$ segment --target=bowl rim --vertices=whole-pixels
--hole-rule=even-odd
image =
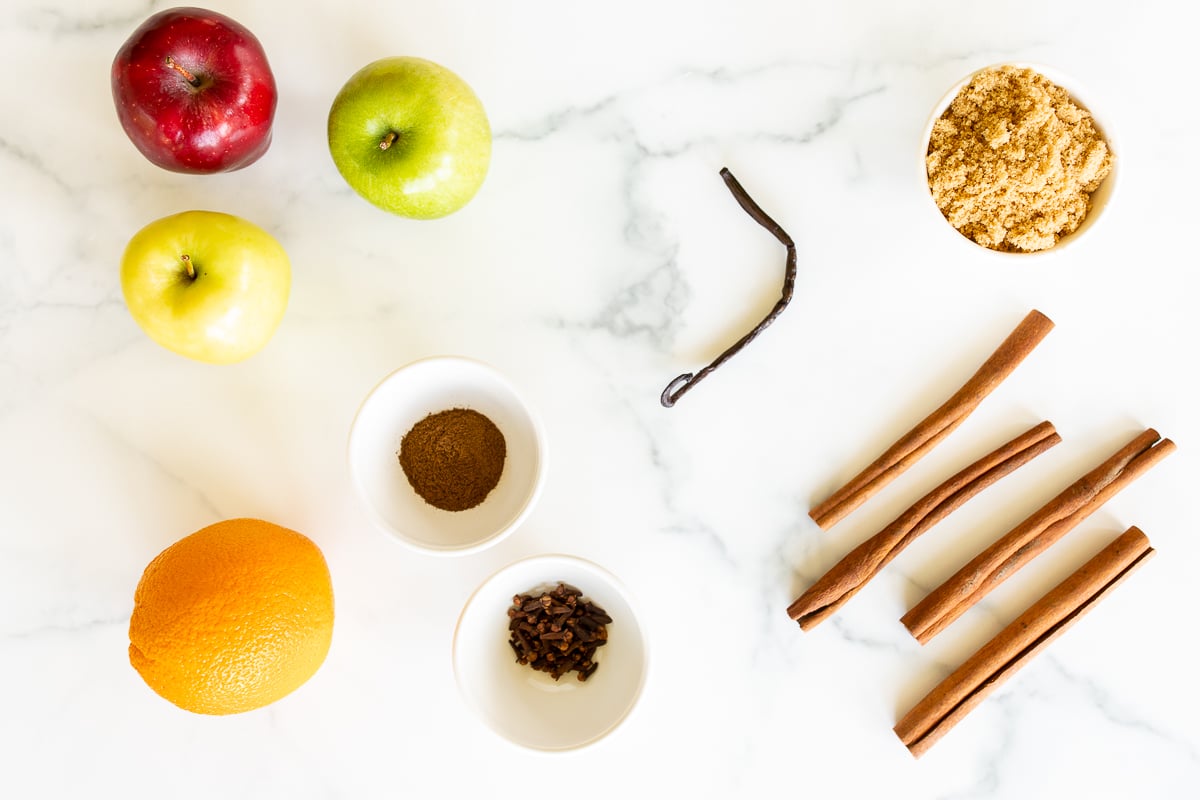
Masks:
[[[391,539],[416,552],[439,557],[456,557],[480,552],[504,540],[525,521],[536,505],[543,491],[547,472],[548,450],[544,427],[539,416],[510,379],[491,364],[472,357],[459,355],[433,355],[420,358],[397,367],[376,382],[359,403],[351,423],[346,443],[346,460],[353,490],[371,521]],[[538,463],[532,485],[520,509],[507,523],[484,538],[467,545],[437,547],[418,542],[389,523],[377,509],[365,490],[353,454],[356,430],[365,408],[379,390],[405,372],[433,362],[456,362],[487,373],[509,390],[529,421],[536,445]]]
[[[934,105],[923,128],[920,140],[918,177],[927,203],[944,227],[948,226],[952,234],[975,251],[984,251],[998,258],[1028,260],[1053,256],[1068,248],[1094,227],[1113,203],[1119,183],[1119,176],[1124,155],[1110,119],[1103,113],[1097,114],[1091,101],[1092,93],[1070,74],[1040,62],[1024,60],[1001,60],[974,69],[951,84]],[[926,159],[933,126],[960,91],[979,75],[1006,66],[1031,69],[1067,91],[1072,101],[1087,110],[1114,157],[1112,168],[1100,186],[1107,186],[1107,194],[1104,204],[1097,209],[1091,224],[1082,233],[1076,230],[1049,248],[1033,252],[1000,251],[981,245],[965,236],[950,224],[934,199],[930,189]]]
[[[639,705],[650,675],[652,661],[649,638],[644,620],[632,595],[619,578],[599,564],[579,556],[555,552],[530,555],[511,562],[497,569],[480,582],[468,596],[455,622],[451,645],[451,664],[457,690],[462,702],[483,725],[505,741],[525,752],[550,756],[555,754],[577,752],[593,745],[610,735],[628,719]],[[483,590],[504,574],[521,565],[540,561],[548,563],[563,562],[571,563],[595,574],[607,583],[624,601],[635,621],[642,647],[641,671],[638,683],[623,712],[605,728],[586,740],[562,747],[540,747],[515,740],[499,729],[472,698],[466,689],[460,657],[459,641],[465,617]]]

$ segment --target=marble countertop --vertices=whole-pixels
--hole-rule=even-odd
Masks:
[[[0,138],[0,795],[7,797],[528,797],[574,785],[570,797],[772,795],[909,798],[1186,797],[1200,785],[1194,646],[1200,519],[1194,499],[1200,424],[1196,370],[1195,139],[1200,113],[1190,97],[1194,27],[1171,2],[1063,2],[637,3],[212,3],[260,36],[281,86],[274,143],[262,161],[240,172],[203,178],[165,173],[139,156],[117,125],[108,85],[110,60],[129,32],[162,3],[11,0],[0,13],[0,64],[8,76]],[[191,715],[154,696],[125,656],[134,585],[150,558],[176,539],[221,518],[258,516],[306,533],[323,548],[333,574],[338,613],[333,646],[321,671],[295,694],[263,710],[224,719]],[[393,368],[433,353],[475,356],[506,373],[543,417],[552,466],[539,507],[513,536],[483,553],[448,560],[411,553],[374,528],[350,487],[345,457],[348,428],[362,397]],[[449,666],[453,624],[469,592],[501,565],[543,551],[583,555],[619,575],[637,599],[650,633],[653,668],[639,707],[613,735],[577,754],[534,756],[503,742],[463,707]],[[926,206],[920,182],[920,133],[938,96],[970,70],[1004,59],[1048,64],[1086,85],[1117,132],[1121,185],[1103,220],[1074,248],[1021,264],[964,246]],[[496,141],[487,184],[466,210],[434,223],[397,219],[361,201],[338,176],[325,147],[325,113],[344,79],[371,59],[414,54],[448,65],[474,86],[490,113]],[[203,366],[159,349],[133,323],[121,295],[117,264],[128,238],[151,219],[191,208],[227,211],[263,225],[288,248],[295,274],[288,315],[267,349],[239,366]],[[1146,530],[1159,555],[916,762],[890,730],[901,713],[1026,606],[1130,524]],[[1140,429],[1153,425],[1181,448],[926,647],[917,646],[896,619],[928,589]],[[954,469],[1043,418],[1055,422],[1065,443],[966,505],[908,550],[828,624],[802,634],[784,609],[820,573]],[[936,451],[836,528],[822,533],[806,511],[951,393],[1031,307],[1058,323],[1035,353]],[[725,165],[798,242],[796,300],[756,342],[669,411],[657,401],[669,378],[704,365],[777,300],[784,252],[735,206],[717,173]]]

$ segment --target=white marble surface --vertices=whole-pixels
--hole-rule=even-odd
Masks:
[[[1174,2],[851,3],[215,2],[263,40],[281,87],[274,145],[256,166],[230,175],[188,178],[151,167],[122,135],[107,87],[111,55],[158,2],[6,0],[0,13],[0,64],[6,77],[0,155],[0,797],[535,797],[594,775],[570,797],[720,796],[1184,798],[1200,787],[1195,648],[1198,544],[1195,193],[1194,21]],[[143,566],[171,541],[217,519],[256,515],[306,532],[324,549],[334,576],[339,621],[327,663],[305,687],[268,709],[227,719],[190,716],[154,696],[126,662],[126,626]],[[543,414],[553,463],[542,501],[524,527],[496,548],[460,560],[420,557],[375,531],[350,490],[345,461],[346,432],[361,397],[395,366],[437,352],[476,356],[508,373]],[[457,697],[448,658],[453,624],[468,592],[503,563],[546,550],[581,554],[616,572],[636,594],[651,631],[654,668],[640,707],[616,734],[579,754],[542,758],[511,748],[471,717]],[[1006,58],[1051,64],[1089,87],[1118,129],[1123,172],[1118,197],[1086,241],[1054,258],[1016,264],[961,246],[924,207],[918,182],[919,132],[935,99],[964,72]],[[493,166],[483,191],[465,211],[435,223],[395,219],[361,201],[338,177],[324,143],[324,115],[341,82],[372,58],[418,54],[453,67],[479,91],[496,130]],[[292,254],[295,281],[287,318],[267,350],[242,365],[212,368],[164,352],[144,336],[125,311],[116,268],[126,240],[148,220],[193,207],[229,211],[268,227]],[[1026,605],[1130,523],[1145,529],[1160,555],[916,763],[890,731],[899,714]],[[927,647],[919,648],[895,620],[926,589],[1145,425],[1177,440],[1181,449]],[[975,500],[913,546],[832,622],[803,635],[783,611],[803,586],[951,470],[1043,417],[1056,422],[1065,443]],[[805,512],[957,386],[1030,307],[1047,312],[1059,326],[1027,362],[939,450],[837,528],[822,534]],[[783,250],[737,209],[716,174],[726,164],[799,242],[797,299],[772,329],[670,411],[657,405],[665,382],[708,361],[776,300]]]

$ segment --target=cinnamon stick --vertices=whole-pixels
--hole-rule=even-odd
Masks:
[[[796,600],[788,609],[789,616],[805,630],[809,630],[838,610],[914,540],[981,491],[1061,441],[1052,424],[1046,421],[1037,425],[968,466],[925,495],[891,523],[849,553]]]
[[[809,512],[810,517],[823,529],[827,529],[847,515],[914,464],[959,425],[1029,354],[1053,327],[1054,323],[1040,312],[1033,309],[963,386],[941,406],[898,440],[858,475]]]
[[[993,589],[1101,507],[1105,502],[1176,449],[1173,442],[1149,428],[1096,468],[1079,479],[1027,519],[987,548],[905,614],[900,621],[922,645],[949,625]]]
[[[893,730],[915,758],[919,757],[993,691],[1011,677],[1034,656],[1093,608],[1099,601],[1155,553],[1145,534],[1136,527],[1131,527],[1029,608],[939,684],[900,719]]]

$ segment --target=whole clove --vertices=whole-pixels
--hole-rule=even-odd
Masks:
[[[602,608],[583,598],[580,589],[560,581],[554,589],[545,592],[514,595],[512,606],[508,609],[510,642],[518,663],[549,674],[556,681],[568,672],[575,671],[579,681],[586,681],[597,669],[596,650],[608,642],[607,625],[614,620]]]

